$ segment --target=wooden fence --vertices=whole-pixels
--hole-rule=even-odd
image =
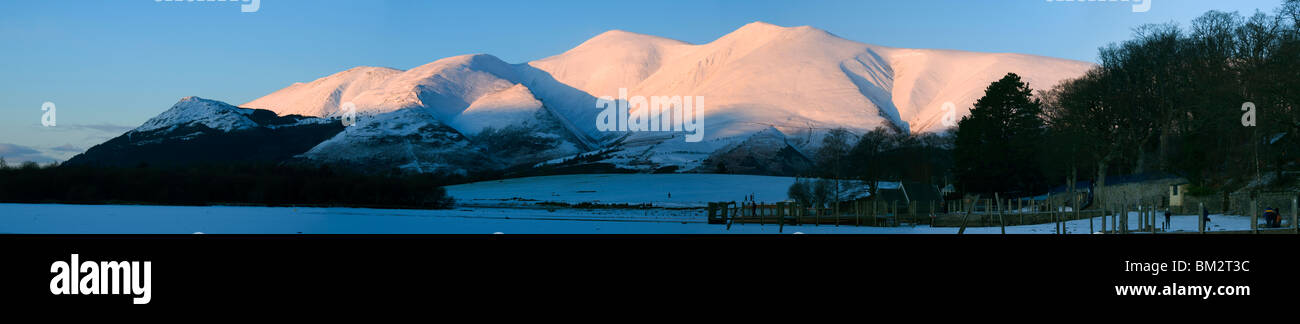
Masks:
[[[1109,234],[1166,233],[1168,228],[1161,221],[1164,208],[1159,202],[1114,204],[1103,210],[1081,210],[1072,206],[1057,206],[1021,199],[967,199],[952,201],[913,202],[909,203],[866,200],[847,202],[831,208],[803,206],[793,202],[780,202],[771,204],[742,202],[725,202],[709,203],[707,208],[708,222],[712,224],[724,224],[728,226],[750,224],[783,226],[788,225],[831,226],[868,226],[883,227],[928,225],[932,227],[958,227],[963,234],[966,227],[1001,227],[1004,234],[1006,226],[1055,224],[1056,234],[1068,234],[1066,222],[1085,219],[1089,221],[1088,232]],[[1261,229],[1258,220],[1260,212],[1257,205],[1252,207],[1252,228],[1248,231],[1220,231],[1215,233],[1300,233],[1297,219],[1300,209],[1293,198],[1289,220],[1283,216],[1278,228]],[[1203,217],[1198,222],[1199,231],[1189,233],[1206,233]],[[1132,215],[1137,217],[1137,226],[1133,227]]]

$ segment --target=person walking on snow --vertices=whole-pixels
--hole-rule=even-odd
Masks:
[[[1164,223],[1164,227],[1166,231],[1170,228],[1172,214],[1170,210],[1166,210],[1164,213],[1165,220]]]

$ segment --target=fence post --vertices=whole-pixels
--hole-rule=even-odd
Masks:
[[[1203,201],[1199,205],[1199,213],[1197,214],[1198,222],[1198,232],[1204,235],[1205,231],[1205,217],[1207,214]]]
[[[855,227],[859,227],[861,224],[861,206],[862,200],[854,201]]]
[[[1075,215],[1074,220],[1080,220],[1082,215],[1079,198],[1077,192],[1071,196],[1073,196],[1073,203],[1074,205],[1073,210]],[[1090,220],[1090,231],[1086,234],[1091,234],[1091,217]]]
[[[821,224],[820,220],[822,212],[822,209],[819,203],[818,205],[813,207],[814,219],[815,223],[814,226],[817,227]]]
[[[1158,206],[1158,202],[1154,203],[1151,209],[1152,210],[1151,215],[1149,221],[1150,223],[1149,228],[1154,236],[1157,232],[1157,226],[1158,210],[1157,211]]]
[[[1101,223],[1102,233],[1107,233],[1107,221],[1109,217],[1110,212],[1109,209],[1104,209],[1103,214],[1101,217]]]
[[[1144,205],[1139,200],[1140,207],[1142,211],[1141,219],[1142,223],[1139,228],[1143,231],[1147,230],[1151,215],[1150,212],[1150,206]]]
[[[840,204],[837,197],[833,211],[835,219],[835,222],[834,227],[839,227],[841,220]]]
[[[1258,201],[1253,199],[1252,198],[1251,205],[1251,228],[1252,234],[1259,234],[1258,223]]]
[[[936,206],[935,202],[932,200],[929,202],[930,206],[928,216],[930,216],[930,224],[932,227],[934,219],[937,217]]]
[[[877,200],[872,200],[870,210],[868,213],[870,220],[870,226],[879,226],[879,223],[877,219],[881,213],[879,204]]]
[[[912,226],[915,227],[917,224],[917,215],[919,203],[913,200],[909,202],[909,206],[908,206],[911,217]]]
[[[1121,234],[1121,225],[1123,222],[1123,217],[1126,211],[1123,203],[1119,203],[1116,207],[1115,205],[1114,218],[1111,225],[1113,234]]]
[[[1117,215],[1117,219],[1114,225],[1116,234],[1124,234],[1124,231],[1127,227],[1127,220],[1128,212],[1126,203],[1121,202],[1119,207],[1119,214]]]
[[[1297,224],[1297,220],[1299,212],[1298,211],[1299,208],[1297,198],[1293,198],[1292,203],[1292,210],[1291,225],[1295,230],[1297,234],[1300,234],[1300,225]]]
[[[785,216],[786,212],[785,208],[787,207],[786,203],[782,202],[778,202],[776,211],[777,215],[778,227],[778,233],[783,233],[783,230],[785,222]]]
[[[1094,224],[1093,217],[1089,217],[1089,229],[1090,229],[1088,234],[1091,234],[1096,233],[1094,226]]]
[[[896,199],[895,201],[891,201],[890,205],[892,221],[893,221],[892,226],[893,227],[897,227],[900,225],[899,222],[899,217],[897,208],[897,206],[898,208]]]
[[[1139,200],[1138,206],[1139,212],[1139,218],[1140,222],[1139,227],[1139,231],[1145,231],[1148,223],[1148,206],[1146,206]]]

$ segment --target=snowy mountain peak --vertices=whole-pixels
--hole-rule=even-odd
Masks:
[[[131,132],[144,132],[173,127],[192,125],[201,125],[211,128],[226,131],[255,127],[257,123],[250,119],[251,110],[243,109],[218,101],[193,96],[183,98],[168,110],[153,118]]]
[[[759,21],[757,21],[743,26],[719,38],[716,42],[740,41],[757,42],[768,42],[778,40],[785,40],[802,37],[824,37],[828,36],[833,37],[830,33],[820,29],[809,26],[799,26],[789,27],[781,26]]]
[[[281,115],[328,116],[337,114],[341,104],[349,100],[364,91],[371,89],[389,78],[402,72],[396,69],[377,67],[367,67],[363,66],[336,73],[307,83],[296,83],[289,87],[241,105],[245,107],[271,110]]]
[[[600,46],[612,43],[650,43],[673,44],[680,44],[684,45],[688,43],[677,40],[651,35],[632,32],[623,30],[616,29],[604,32],[589,39],[573,50],[581,49],[588,46]]]
[[[342,97],[341,102],[353,102],[358,112],[371,114],[382,113],[409,108],[427,108],[440,120],[447,121],[456,116],[481,96],[500,91],[515,85],[516,72],[514,67],[494,56],[485,54],[469,54],[441,59],[392,76],[382,82],[352,97]]]
[[[756,21],[745,25],[728,34],[731,35],[759,36],[773,36],[780,33],[792,31],[812,29],[811,27],[807,26],[785,27],[761,21]]]

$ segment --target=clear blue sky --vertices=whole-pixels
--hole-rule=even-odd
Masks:
[[[153,0],[0,1],[0,114],[0,154],[11,160],[61,160],[137,126],[185,96],[199,96],[239,104],[297,82],[311,80],[362,64],[407,69],[445,57],[470,53],[489,53],[515,64],[558,54],[605,30],[620,29],[704,44],[754,20],[787,26],[810,25],[853,40],[885,46],[1024,53],[1094,61],[1097,47],[1129,38],[1131,28],[1144,23],[1177,22],[1184,25],[1209,9],[1253,13],[1257,8],[1271,12],[1282,0],[1153,0],[1150,12],[1134,14],[1129,3],[1056,3],[1043,0],[810,0],[568,1],[262,0],[259,12],[241,13],[237,3],[157,2]],[[57,127],[42,127],[40,107],[46,100],[57,104]]]

